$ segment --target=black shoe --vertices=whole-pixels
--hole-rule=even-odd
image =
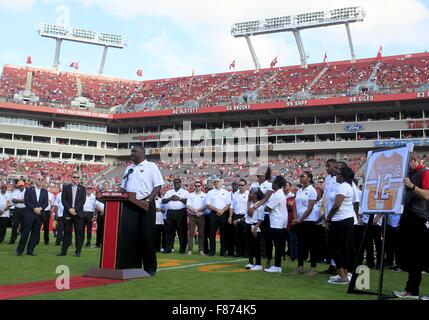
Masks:
[[[90,243],[86,243],[86,247],[89,248],[91,246]]]
[[[56,255],[57,256],[66,256],[66,253],[61,252]]]
[[[15,244],[15,241],[9,241],[8,244]]]
[[[45,242],[44,244],[47,245],[49,245],[49,242]]]
[[[337,271],[335,267],[331,266],[326,270],[321,272],[321,274],[323,274],[336,275],[337,273]]]
[[[32,252],[27,252],[27,255],[33,256],[37,256],[38,255]]]
[[[208,256],[214,256],[216,254],[212,253],[209,253]]]
[[[79,252],[75,252],[74,256],[79,257],[81,256],[81,253]]]
[[[21,252],[17,252],[16,255],[18,256],[22,256],[23,253]]]

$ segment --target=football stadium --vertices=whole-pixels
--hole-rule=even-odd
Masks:
[[[104,75],[108,48],[124,49],[124,36],[57,24],[38,24],[39,43],[56,43],[53,65],[35,66],[30,55],[26,64],[3,63],[0,80],[0,267],[0,299],[78,300],[376,300],[377,289],[393,298],[429,300],[429,204],[429,179],[426,175],[429,151],[429,52],[414,52],[414,47],[386,56],[381,45],[372,56],[357,57],[352,40],[351,23],[365,23],[366,8],[355,6],[321,11],[302,10],[296,15],[233,23],[229,37],[244,37],[254,66],[244,70],[236,70],[236,59],[231,62],[227,71],[139,80]],[[399,184],[405,194],[400,213],[365,215],[361,205],[366,191],[368,150],[392,150],[412,145]],[[351,48],[337,61],[310,61],[306,55],[300,30],[335,26],[346,26],[344,41]],[[254,37],[281,32],[293,32],[300,59],[298,64],[279,65],[277,57],[266,67],[261,66],[252,41]],[[67,50],[67,42],[101,46],[104,50],[98,74],[80,72],[78,62],[71,63],[72,72],[61,66],[60,49]],[[383,185],[382,197],[397,194],[390,184],[392,161],[388,159],[384,174],[390,178]],[[364,295],[350,290],[352,274],[357,266],[368,277],[358,277],[357,288],[369,291]],[[146,70],[138,69],[137,78]]]

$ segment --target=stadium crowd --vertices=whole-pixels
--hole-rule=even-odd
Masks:
[[[312,64],[305,68],[295,66],[204,75],[194,75],[186,77],[143,81],[134,81],[30,67],[18,67],[5,65],[0,80],[0,97],[13,101],[14,95],[27,90],[39,98],[38,105],[53,105],[69,108],[76,97],[86,97],[102,112],[132,112],[199,106],[213,106],[241,102],[257,101],[264,102],[289,100],[296,94],[304,93],[309,97],[349,96],[363,93],[355,91],[357,85],[375,84],[380,92],[395,93],[411,92],[429,83],[429,53],[421,54],[386,57],[380,62],[375,59],[366,59],[354,61],[345,61],[322,64]],[[115,111],[111,111],[111,107],[117,107]]]

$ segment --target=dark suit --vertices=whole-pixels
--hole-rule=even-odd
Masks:
[[[63,187],[62,196],[61,200],[64,207],[63,219],[64,221],[64,238],[61,253],[66,254],[72,238],[72,228],[74,228],[75,235],[76,253],[80,253],[83,243],[83,234],[82,229],[83,219],[85,216],[83,209],[84,204],[86,200],[86,189],[83,185],[78,185],[76,193],[74,207],[73,206],[73,202],[72,185],[70,184]],[[77,214],[75,215],[70,215],[69,209],[74,208]]]
[[[21,233],[21,238],[18,245],[17,253],[22,255],[28,240],[27,253],[33,253],[34,249],[36,245],[40,235],[41,219],[40,215],[36,215],[34,212],[34,208],[46,208],[48,205],[48,193],[43,187],[40,191],[39,201],[37,197],[34,185],[33,187],[27,188],[25,193],[24,200],[26,206],[25,211],[22,218]]]

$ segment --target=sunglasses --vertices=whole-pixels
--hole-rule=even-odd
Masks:
[[[75,179],[79,179],[79,177],[74,176],[71,178]]]
[[[214,181],[214,183],[219,183],[221,181]]]
[[[201,185],[195,185],[195,187],[201,187]]]
[[[36,179],[39,181],[44,181],[44,179]]]
[[[243,187],[245,186],[245,184],[241,184],[238,186]]]

